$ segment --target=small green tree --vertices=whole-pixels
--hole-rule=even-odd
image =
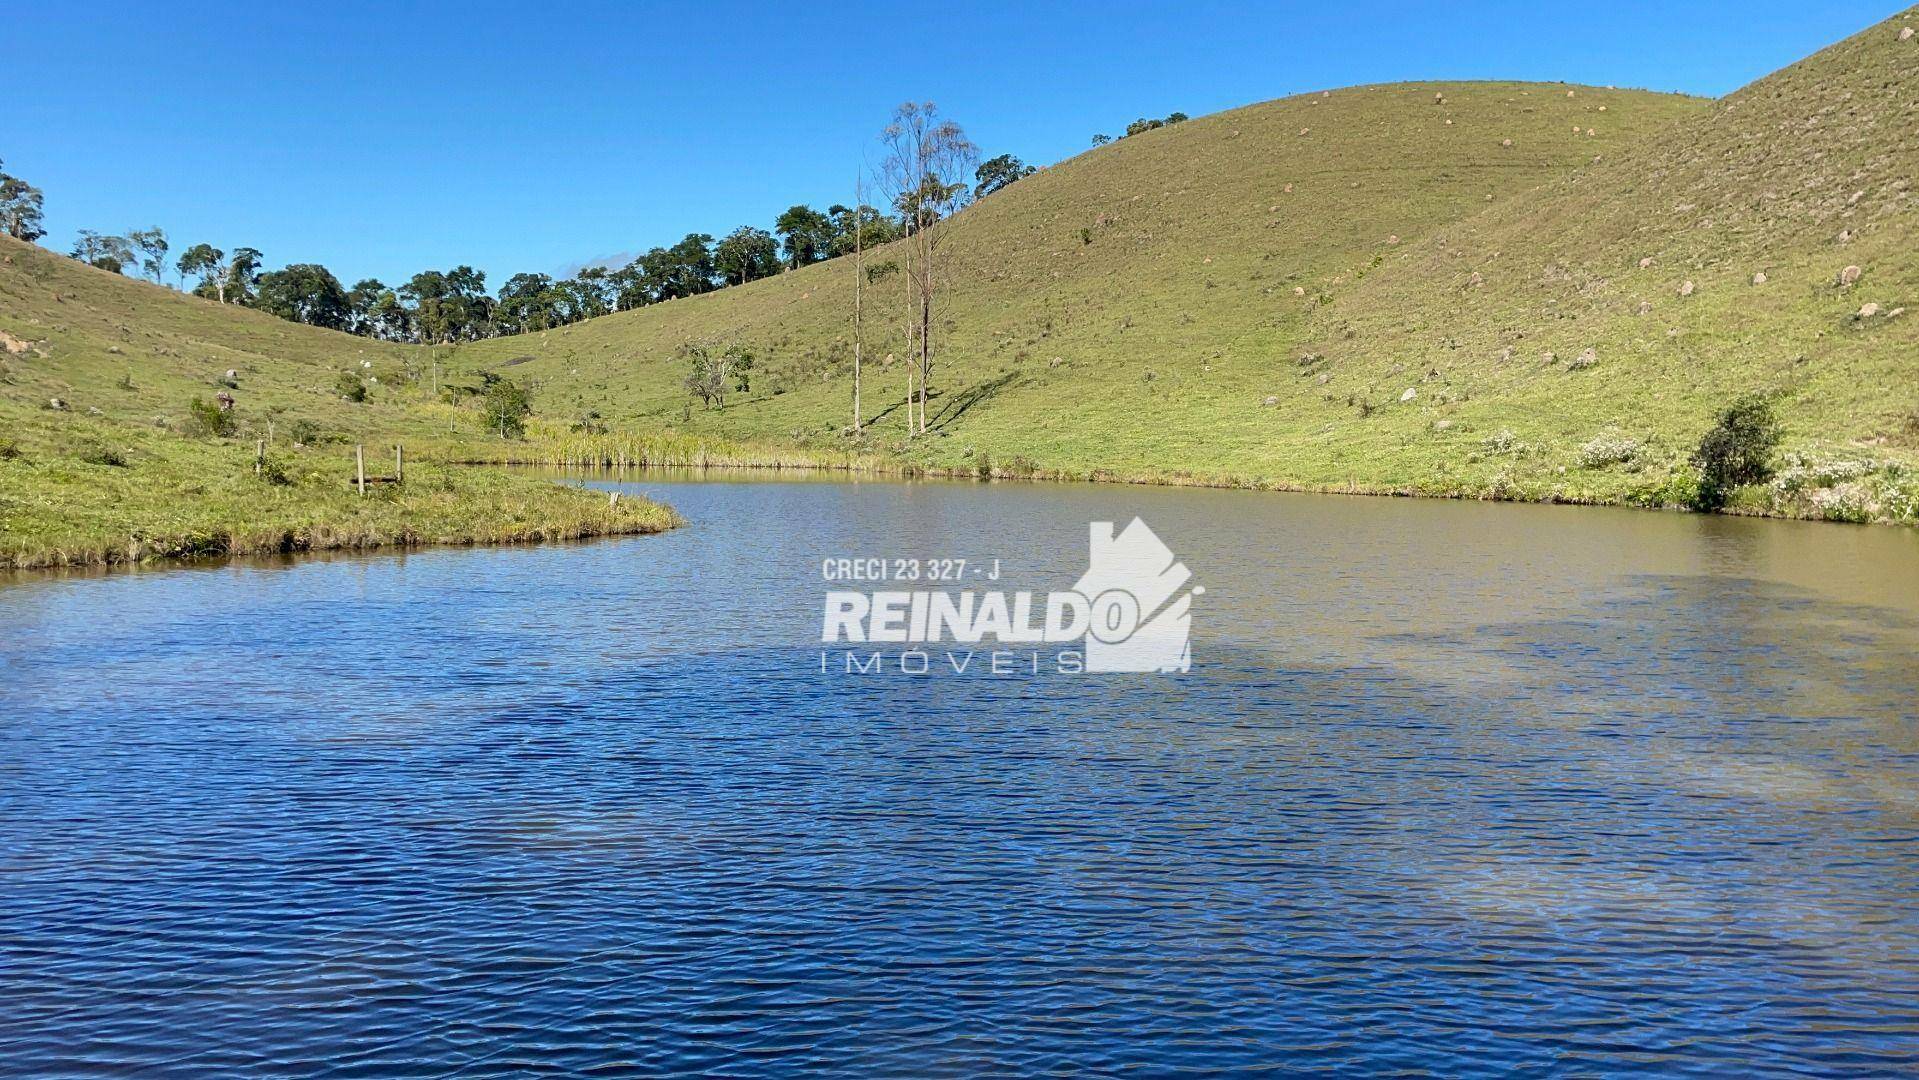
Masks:
[[[1766,482],[1773,474],[1771,456],[1781,440],[1780,427],[1770,405],[1762,395],[1744,396],[1719,413],[1713,427],[1706,433],[1691,457],[1691,462],[1702,474],[1692,504],[1694,509],[1704,512],[1717,511],[1725,506],[1733,490],[1740,486]]]
[[[487,429],[498,433],[502,439],[523,437],[525,433],[525,420],[533,413],[531,388],[488,372],[485,378],[485,385],[482,395],[482,403]]]
[[[730,345],[719,352],[700,344],[689,343],[681,347],[681,355],[689,360],[691,369],[684,383],[691,395],[700,400],[707,409],[724,408],[725,398],[730,389],[746,393],[750,388],[750,373],[755,363],[751,350],[739,345]]]

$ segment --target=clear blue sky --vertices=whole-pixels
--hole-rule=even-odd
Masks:
[[[66,249],[76,230],[164,226],[178,251],[196,241],[260,247],[270,263],[323,262],[348,284],[367,275],[398,283],[419,269],[468,263],[487,271],[489,287],[520,270],[557,272],[589,260],[771,219],[792,203],[848,201],[861,156],[897,102],[933,99],[986,150],[1050,164],[1139,116],[1209,112],[1316,88],[1408,79],[1517,77],[1722,94],[1900,10],[1890,0],[1748,0],[1740,3],[1608,2],[1153,4],[1036,0],[950,7],[922,20],[909,4],[839,3],[339,4],[278,12],[279,5],[33,3],[8,3],[6,58],[0,62],[0,160],[46,192],[48,245]]]

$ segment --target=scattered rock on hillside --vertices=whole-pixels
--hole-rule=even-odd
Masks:
[[[1552,351],[1548,351],[1543,354],[1542,361],[1549,365],[1557,363],[1556,353]]]
[[[1568,370],[1583,370],[1595,366],[1597,362],[1597,356],[1596,349],[1588,347],[1567,364]]]
[[[1409,387],[1402,393],[1399,400],[1402,402],[1410,402],[1415,400],[1418,396],[1415,388]]]
[[[1649,256],[1640,258],[1637,264],[1639,268],[1644,269],[1651,268],[1654,264],[1654,259]]]
[[[1687,280],[1682,283],[1678,290],[1678,295],[1682,297],[1689,297],[1694,294],[1696,286],[1692,280]]]
[[[1653,310],[1653,306],[1650,301],[1643,300],[1638,304],[1637,313],[1642,316],[1648,314]]]
[[[1478,288],[1483,286],[1483,275],[1478,272],[1473,272],[1468,279],[1468,286],[1472,288]]]
[[[1841,286],[1850,286],[1856,283],[1862,276],[1862,269],[1857,265],[1849,265],[1840,272],[1838,280]]]
[[[1898,36],[1898,40],[1903,42],[1912,39],[1915,32],[1913,28],[1908,26],[1901,29]]]
[[[1299,135],[1303,137],[1307,135],[1310,131],[1310,127],[1302,127],[1299,131]]]
[[[55,411],[65,411],[69,408],[66,401],[59,397],[51,397],[48,402],[48,408]]]
[[[18,355],[28,352],[31,347],[31,343],[23,339],[17,338],[4,331],[0,331],[0,349],[4,349],[6,353]]]
[[[1306,295],[1306,290],[1300,286],[1296,286],[1293,291],[1296,297],[1302,297]]]
[[[1513,146],[1513,140],[1510,138],[1506,138],[1501,141],[1501,146],[1509,148]]]
[[[1277,406],[1278,402],[1277,396],[1269,395],[1264,398],[1263,405],[1267,407],[1273,407]]]
[[[1751,283],[1756,286],[1765,284],[1768,280],[1767,275],[1763,272],[1756,272],[1751,279]]]
[[[1855,318],[1864,319],[1871,318],[1879,313],[1880,309],[1880,305],[1875,302],[1868,302],[1861,307],[1856,314]]]

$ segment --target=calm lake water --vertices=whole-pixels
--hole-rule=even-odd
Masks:
[[[1239,1070],[1895,1073],[1919,1066],[1919,533],[1604,510],[1098,486],[803,481],[649,474],[619,487],[671,500],[693,524],[668,536],[537,547],[302,559],[93,576],[20,577],[0,587],[0,1065],[9,1074],[382,1076],[855,1071],[902,1075]],[[820,673],[821,559],[832,556],[999,558],[1006,586],[1066,589],[1086,566],[1088,522],[1143,517],[1196,574],[1189,675]]]

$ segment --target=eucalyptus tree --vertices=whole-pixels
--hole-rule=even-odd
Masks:
[[[778,246],[773,236],[765,230],[750,226],[742,226],[720,241],[713,251],[713,266],[728,284],[742,284],[778,273],[781,266]]]
[[[127,235],[131,245],[141,253],[140,267],[148,273],[156,283],[162,283],[164,273],[168,266],[166,259],[169,249],[168,239],[163,229],[156,226],[149,229],[132,231]]]
[[[1036,172],[1037,168],[1025,164],[1013,154],[1003,154],[983,162],[975,172],[974,199],[982,198]]]
[[[103,234],[93,230],[84,229],[79,231],[70,256],[89,265],[115,273],[122,273],[126,265],[133,262],[135,257],[132,245],[125,236]]]
[[[777,218],[774,225],[774,232],[780,237],[787,266],[794,269],[822,260],[828,256],[834,233],[834,224],[830,218],[809,206],[801,204],[790,207]]]
[[[226,257],[223,251],[206,243],[198,243],[183,252],[176,263],[176,269],[182,277],[191,276],[199,278],[199,283],[194,290],[197,295],[212,296],[224,303],[227,267]]]
[[[330,271],[318,264],[291,264],[279,270],[259,275],[253,306],[287,320],[335,330],[347,330],[352,326],[353,306],[347,291]]]
[[[898,107],[891,122],[882,131],[882,174],[906,226],[905,268],[913,314],[909,329],[917,376],[917,420],[913,418],[914,402],[909,391],[909,429],[923,434],[927,429],[927,405],[935,355],[933,334],[935,307],[940,278],[942,240],[946,232],[941,223],[964,206],[970,190],[964,176],[977,162],[978,150],[955,121],[940,118],[935,104],[907,102]]]
[[[0,171],[0,231],[15,239],[31,242],[44,237],[43,218],[43,194],[39,189],[18,178]]]

